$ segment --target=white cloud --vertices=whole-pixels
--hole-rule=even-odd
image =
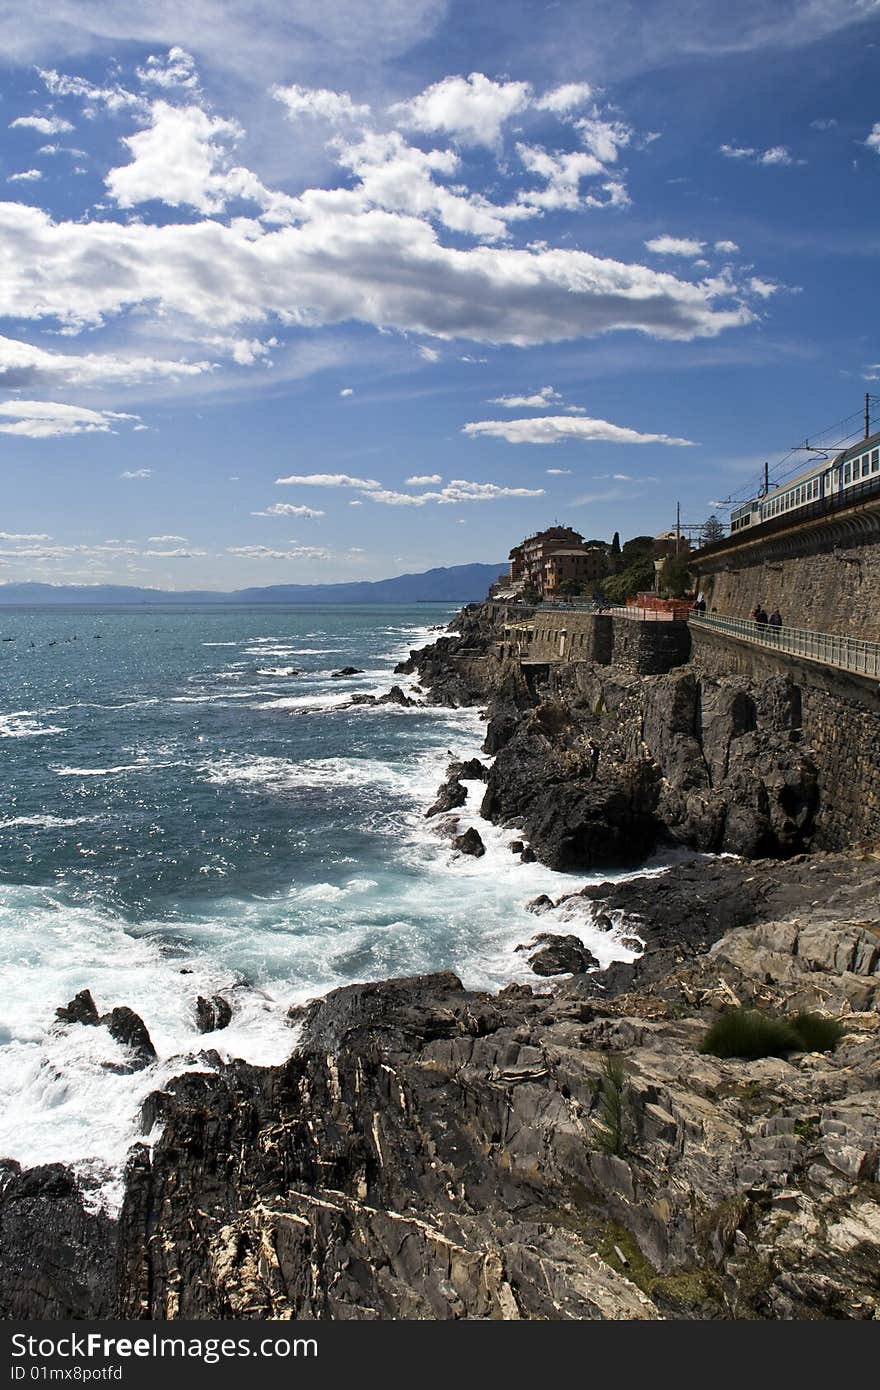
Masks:
[[[252,512],[252,515],[261,517],[274,516],[288,517],[293,516],[310,519],[324,517],[325,511],[313,509],[307,506],[299,506],[294,504],[280,503],[273,503],[264,510]]]
[[[752,293],[762,299],[768,299],[777,293],[783,288],[779,283],[758,277],[751,277],[748,282],[748,286]]]
[[[615,120],[609,121],[596,115],[578,120],[575,124],[585,146],[602,164],[616,163],[620,149],[630,145],[633,133],[631,128],[623,122]]]
[[[272,95],[285,105],[289,118],[304,116],[322,119],[334,123],[369,119],[370,106],[355,104],[348,92],[339,92],[322,88],[314,89],[293,85],[289,86],[277,86],[272,89]]]
[[[0,386],[9,389],[20,389],[28,386],[58,383],[90,386],[105,383],[130,383],[159,379],[174,379],[189,376],[198,376],[211,370],[212,364],[206,361],[186,362],[146,357],[127,357],[106,353],[73,354],[50,351],[31,344],[0,336]]]
[[[137,69],[137,75],[142,82],[166,88],[180,87],[190,89],[198,87],[198,76],[193,57],[183,49],[177,46],[172,46],[165,55],[149,55],[144,66]]]
[[[551,386],[545,386],[532,395],[509,395],[491,399],[488,403],[501,405],[508,409],[521,408],[545,408],[562,400],[561,395]]]
[[[24,182],[33,182],[41,180],[43,176],[42,171],[36,168],[32,168],[27,170],[15,173],[7,177],[7,183]]]
[[[143,558],[190,558],[203,557],[208,553],[203,549],[190,550],[178,548],[164,549],[148,549],[139,553]]]
[[[163,317],[178,316],[217,331],[277,316],[291,326],[311,326],[353,320],[441,337],[529,345],[629,328],[663,339],[684,340],[711,336],[752,320],[745,305],[717,303],[731,296],[731,285],[695,284],[649,268],[566,249],[520,250],[480,246],[468,251],[442,246],[430,226],[418,219],[373,211],[362,215],[328,214],[304,226],[268,233],[238,218],[230,227],[209,220],[190,225],[54,222],[46,213],[24,204],[0,204],[0,245],[14,271],[0,285],[0,313],[18,317],[55,317],[72,326],[99,322],[106,316],[140,305]],[[100,255],[101,275],[82,273]]]
[[[438,491],[410,494],[403,493],[388,489],[382,489],[364,494],[371,500],[385,505],[421,507],[428,504],[455,505],[467,502],[488,501],[511,497],[535,497],[544,495],[544,489],[513,488],[489,483],[480,483],[464,480],[454,480]]]
[[[878,154],[880,154],[880,120],[874,124],[874,126],[864,142],[867,147],[874,150]]]
[[[182,535],[171,534],[167,535],[157,535],[146,537],[149,542],[160,544],[165,543],[173,543],[188,544],[188,538]]]
[[[682,257],[699,257],[705,248],[705,243],[696,239],[675,237],[668,235],[661,235],[644,242],[646,248],[653,253],[660,255],[672,255]]]
[[[536,109],[549,111],[558,114],[563,114],[585,103],[592,96],[592,90],[589,84],[585,82],[571,82],[556,87],[534,102]]]
[[[10,129],[23,128],[30,128],[44,135],[52,135],[73,130],[73,125],[67,120],[58,116],[47,116],[32,115],[19,117],[10,122]]]
[[[546,180],[546,188],[542,190],[524,190],[517,193],[518,200],[531,206],[548,210],[559,209],[573,210],[585,206],[620,206],[628,200],[619,182],[602,185],[609,195],[604,201],[592,195],[581,198],[580,183],[583,178],[596,176],[605,172],[604,164],[592,153],[580,152],[550,154],[541,147],[517,143],[517,152],[525,168],[530,172]]]
[[[405,480],[405,486],[424,486],[441,483],[442,481],[442,476],[437,474],[429,475],[413,475]]]
[[[228,154],[222,142],[235,141],[243,134],[237,122],[210,116],[198,106],[177,107],[160,100],[153,103],[150,128],[123,139],[133,158],[129,164],[111,170],[105,180],[109,192],[120,207],[129,208],[156,198],[171,206],[187,205],[206,213],[222,211],[231,193],[228,175],[217,170]]]
[[[569,469],[549,468],[545,470],[548,475],[555,476],[570,476],[573,471]]]
[[[626,427],[621,427],[600,419],[561,416],[551,417],[547,416],[505,421],[482,421],[466,424],[462,432],[472,437],[483,436],[499,438],[515,444],[551,445],[571,440],[584,442],[603,441],[618,443],[658,443],[666,445],[690,446],[694,441],[661,434],[645,433]]]
[[[775,146],[764,151],[760,156],[758,161],[761,165],[768,166],[784,166],[791,165],[793,161],[792,157],[787,147],[781,146]]]
[[[52,538],[44,533],[9,533],[4,531],[0,531],[0,540],[18,542],[48,541]]]
[[[499,141],[503,123],[513,115],[525,109],[531,98],[530,83],[514,81],[497,83],[481,73],[473,73],[466,77],[447,77],[429,87],[412,100],[394,104],[388,109],[401,125],[426,132],[443,131],[463,145],[494,147]]]
[[[78,98],[87,103],[86,116],[94,116],[97,107],[103,107],[113,115],[126,110],[148,111],[148,103],[143,97],[116,84],[111,86],[101,87],[80,77],[61,74],[53,69],[40,69],[39,74],[50,93],[57,96]]]
[[[354,392],[352,388],[344,388],[340,390],[339,395],[342,398],[347,398],[353,396]]]
[[[419,355],[426,361],[432,363],[437,362],[440,358],[440,353],[436,350],[426,345],[420,345],[418,349]]]
[[[144,468],[136,470],[126,470],[119,474],[120,478],[128,480],[141,480],[146,479],[152,476],[152,469],[148,468]]]
[[[305,546],[288,548],[287,550],[274,549],[263,545],[252,545],[237,547],[228,547],[226,553],[244,559],[313,560],[328,561],[333,558],[328,550],[318,547]]]
[[[332,487],[355,488],[366,490],[378,488],[382,485],[376,480],[359,478],[344,474],[313,474],[309,475],[292,475],[275,479],[276,485],[302,485]]]
[[[719,147],[719,151],[725,158],[746,161],[757,166],[770,167],[779,167],[790,166],[796,163],[803,164],[804,160],[795,160],[786,146],[775,146],[759,151],[752,147],[744,147],[727,144],[723,144]]]
[[[137,420],[139,417],[110,411],[99,411],[57,402],[16,400],[0,404],[0,420],[11,423],[0,423],[0,432],[8,434],[39,439],[76,434],[112,431],[117,421]]]
[[[714,247],[715,251],[721,254],[732,255],[738,253],[740,249],[737,243],[731,240],[719,240],[714,243]]]

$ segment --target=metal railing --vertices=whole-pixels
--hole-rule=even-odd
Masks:
[[[776,628],[747,619],[735,617],[692,613],[690,620],[692,625],[724,633],[769,649],[819,662],[869,677],[880,678],[880,642],[784,626]]]
[[[644,622],[666,622],[683,619],[666,610],[628,605],[608,604],[602,605],[590,600],[574,599],[570,601],[546,601],[535,605],[535,611],[542,612],[564,613],[568,611],[587,612],[598,616],[621,617]]]

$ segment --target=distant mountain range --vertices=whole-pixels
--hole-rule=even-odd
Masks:
[[[200,603],[235,604],[350,604],[439,602],[456,603],[474,602],[484,598],[489,587],[507,567],[506,561],[495,564],[472,564],[432,569],[420,574],[406,574],[384,580],[305,585],[286,584],[224,592],[212,591],[173,591],[112,585],[55,585],[43,583],[0,583],[0,605],[125,604],[158,604],[167,605]]]

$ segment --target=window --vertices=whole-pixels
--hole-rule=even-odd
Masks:
[[[880,471],[880,449],[875,449],[871,455],[871,472],[874,473]]]
[[[851,463],[845,463],[843,471],[843,482],[845,486],[851,482]]]

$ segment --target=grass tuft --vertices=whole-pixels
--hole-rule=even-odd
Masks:
[[[785,1057],[794,1052],[833,1050],[845,1031],[836,1020],[816,1014],[803,1011],[789,1018],[771,1016],[757,1010],[737,1009],[726,1014],[709,1028],[699,1051],[719,1057],[753,1060],[768,1056]]]

